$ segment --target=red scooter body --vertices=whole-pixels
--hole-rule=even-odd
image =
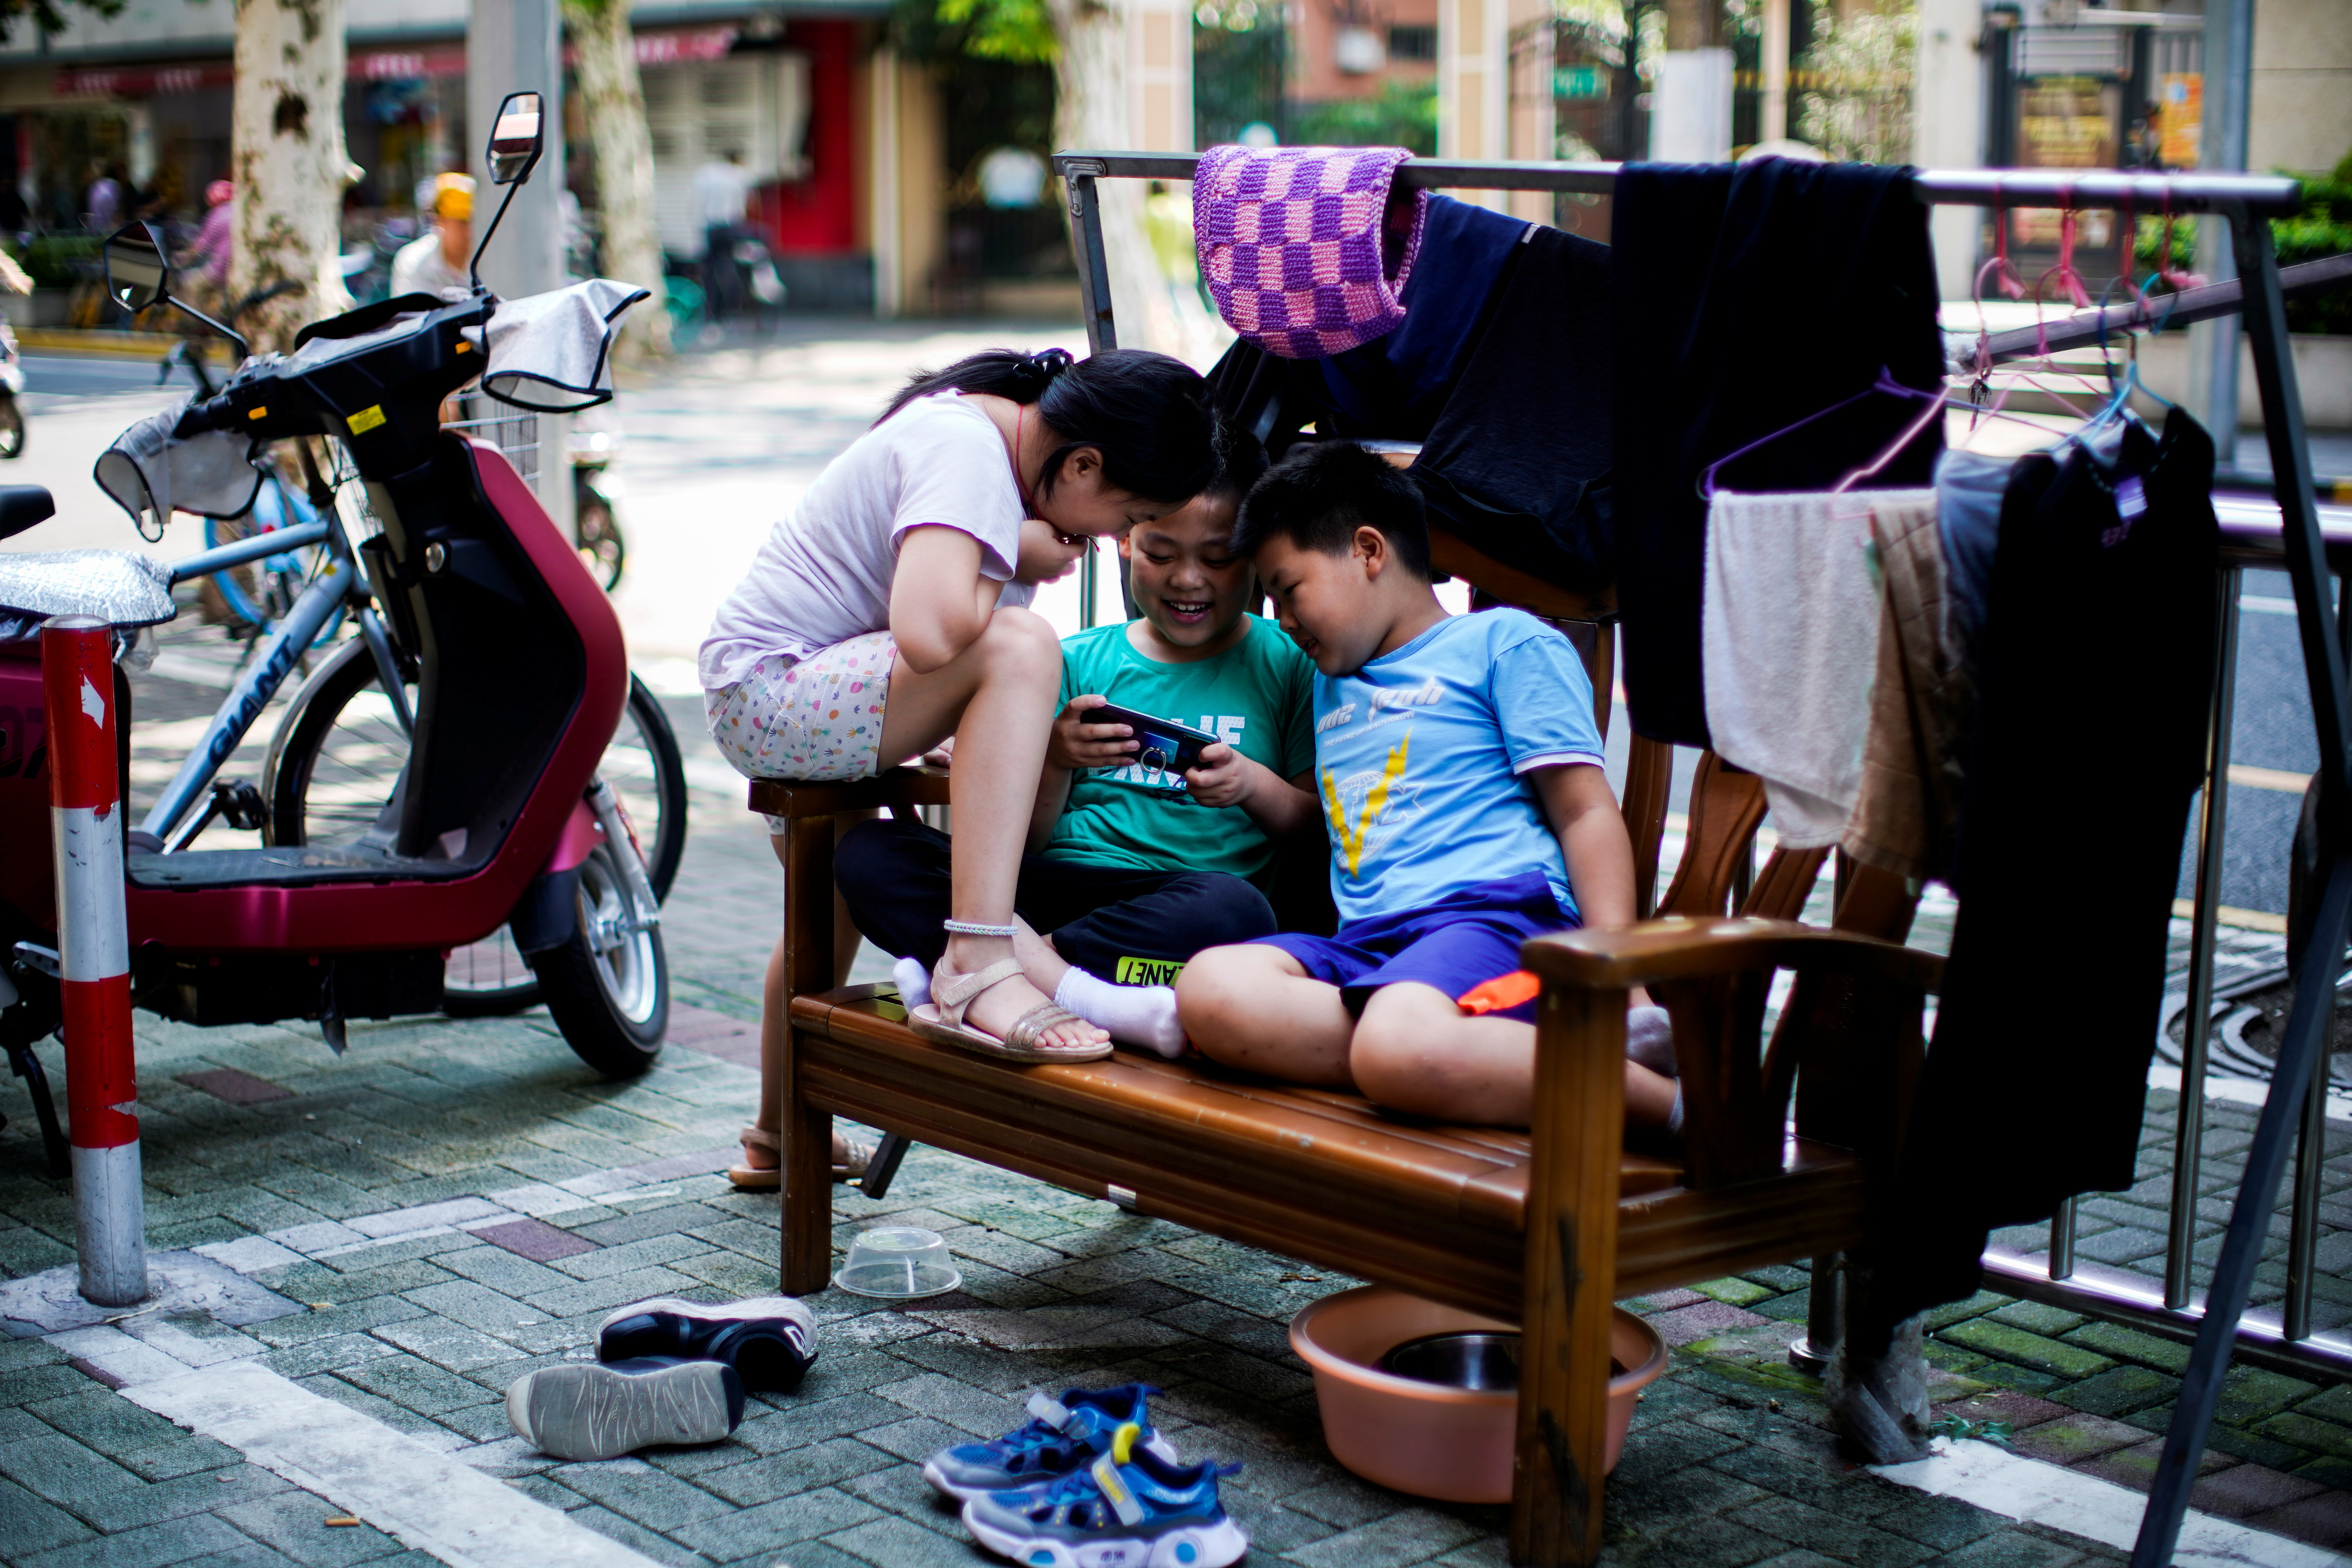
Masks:
[[[494,933],[533,895],[583,861],[603,837],[583,796],[619,722],[629,688],[624,636],[609,600],[504,456],[488,444],[444,435],[430,464],[373,491],[390,544],[373,552],[371,575],[419,664],[417,731],[404,801],[387,813],[385,849],[373,856],[297,846],[129,856],[128,922],[141,1003],[198,1022],[266,1021],[261,1016],[310,1016],[297,966],[316,966],[339,955],[383,954],[410,959],[387,992],[381,973],[346,984],[348,1016],[381,1016],[437,1007],[440,954]],[[47,931],[55,927],[48,797],[37,646],[0,652],[0,903],[6,924]],[[429,540],[442,552],[440,570],[416,571]],[[226,989],[207,1004],[200,994],[216,971]],[[401,513],[413,516],[412,537],[402,537]]]

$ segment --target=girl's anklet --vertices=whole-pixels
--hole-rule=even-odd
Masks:
[[[1014,937],[1017,933],[1017,925],[1010,923],[999,925],[961,921],[950,919],[942,921],[943,929],[950,933],[986,937]]]

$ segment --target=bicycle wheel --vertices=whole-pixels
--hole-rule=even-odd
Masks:
[[[231,614],[257,632],[287,613],[300,595],[317,559],[316,545],[213,574],[212,580]],[[234,519],[205,518],[205,535],[208,550],[315,519],[315,515],[273,474],[266,475],[247,514]],[[311,643],[313,651],[330,647],[342,626],[344,612],[339,607]]]
[[[625,557],[625,544],[614,510],[608,500],[583,484],[575,494],[575,527],[578,553],[606,593],[614,590],[622,577]]]
[[[348,844],[378,828],[409,756],[409,740],[399,728],[363,640],[352,640],[337,649],[297,694],[273,742],[267,770],[272,844]],[[657,699],[633,675],[628,703],[599,766],[637,834],[656,895],[666,897],[682,859],[687,828],[688,792],[679,747]],[[490,936],[451,952],[445,973],[445,1010],[454,1016],[518,1012],[541,1001],[541,984],[503,926]]]
[[[26,442],[26,423],[20,407],[13,395],[0,395],[0,459],[13,459],[22,455]]]

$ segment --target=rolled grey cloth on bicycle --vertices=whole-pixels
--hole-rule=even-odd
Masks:
[[[630,307],[650,297],[648,289],[600,278],[523,299],[501,301],[488,325],[487,368],[480,384],[487,394],[511,405],[539,412],[569,413],[600,405],[613,396],[610,349],[622,317]]]
[[[190,399],[131,426],[97,461],[92,473],[95,482],[138,522],[143,512],[153,511],[159,527],[176,510],[221,519],[242,517],[252,506],[262,479],[250,460],[253,440],[236,431],[212,431],[180,441],[172,435]]]
[[[68,615],[91,615],[121,629],[169,622],[177,612],[171,595],[171,568],[160,561],[126,552],[89,549],[45,553],[0,553],[0,641],[16,641],[33,635],[45,621]]]

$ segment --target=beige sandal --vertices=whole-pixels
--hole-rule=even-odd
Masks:
[[[752,1125],[742,1130],[739,1139],[748,1153],[745,1161],[727,1170],[728,1178],[738,1189],[751,1191],[777,1191],[781,1184],[781,1142],[777,1135]],[[863,1178],[875,1151],[873,1144],[844,1137],[847,1159],[833,1165],[831,1173],[833,1182],[844,1183]],[[763,1149],[778,1155],[779,1164],[763,1167],[751,1164],[747,1156],[750,1149]]]
[[[1039,1044],[1042,1033],[1065,1023],[1085,1023],[1084,1019],[1052,1002],[1041,1003],[1020,1016],[1002,1038],[962,1022],[969,1003],[989,988],[1024,973],[1019,959],[1006,958],[971,973],[957,974],[948,969],[944,958],[932,973],[931,1001],[910,1011],[910,1026],[923,1037],[1003,1059],[1030,1063],[1091,1061],[1110,1056],[1113,1048],[1108,1039],[1093,1045],[1066,1047]]]

